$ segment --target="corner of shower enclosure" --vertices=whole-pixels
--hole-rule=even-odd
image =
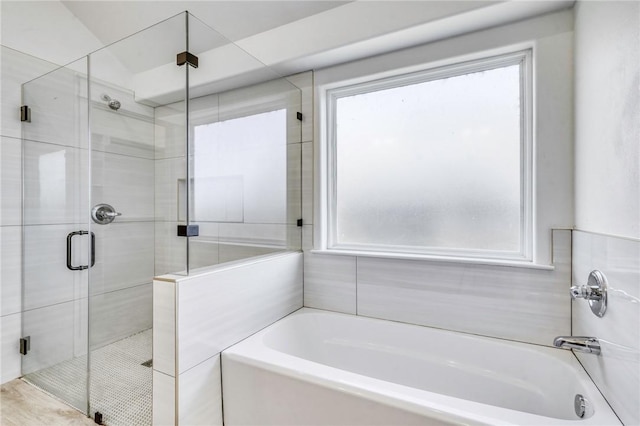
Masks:
[[[23,336],[30,336],[30,350],[21,358],[24,378],[92,417],[99,415],[107,425],[151,424],[151,367],[152,284],[154,277],[166,274],[188,274],[205,267],[301,247],[302,190],[301,91],[289,81],[189,13],[185,11],[24,84],[23,103],[29,107],[32,121],[22,123],[23,213],[22,316]]]

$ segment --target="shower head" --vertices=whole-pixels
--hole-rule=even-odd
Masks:
[[[118,100],[112,99],[109,95],[105,94],[101,94],[101,99],[106,102],[109,107],[110,108],[115,111],[116,111],[121,107],[121,103]]]
[[[109,101],[108,105],[112,110],[116,111],[121,107],[121,103],[119,101],[115,100],[110,100],[112,101]]]

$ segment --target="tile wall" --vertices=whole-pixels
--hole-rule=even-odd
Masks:
[[[294,311],[302,307],[302,291],[303,257],[301,253],[282,253],[269,255],[239,263],[224,265],[190,277],[170,276],[159,277],[154,281],[153,368],[154,425],[195,424],[222,424],[222,412],[220,358],[221,351]]]
[[[21,290],[22,272],[21,268],[22,250],[22,211],[21,196],[22,192],[21,163],[22,142],[21,137],[21,123],[19,117],[19,107],[22,103],[21,94],[21,84],[56,68],[54,64],[35,58],[4,46],[0,46],[1,63],[0,82],[0,100],[1,104],[0,129],[0,236],[0,295],[1,303],[0,310],[1,344],[0,382],[4,383],[21,375],[21,356],[18,351],[22,324],[22,309]]]
[[[69,68],[59,69],[29,83],[22,100],[21,84],[58,67],[8,48],[2,47],[2,299],[2,382],[87,352],[87,310],[92,311],[92,347],[99,346],[151,327],[151,283],[153,276],[153,184],[154,180],[153,109],[134,102],[133,93],[98,82],[92,83],[91,123],[93,150],[88,152],[86,81],[82,71],[85,61],[79,61]],[[96,264],[90,271],[69,271],[66,266],[66,238],[71,231],[86,230],[90,228],[96,235]],[[124,214],[109,226],[102,226],[87,222],[90,205],[107,202]],[[87,264],[88,236],[75,236],[73,240],[72,265]],[[17,349],[21,328],[31,337],[31,352],[22,358]],[[108,93],[123,104],[118,112],[111,111],[99,98],[102,93]],[[32,122],[21,125],[17,110],[23,102],[31,106]],[[124,311],[136,312],[135,317],[123,320]],[[22,186],[22,159],[24,153],[24,180]],[[90,169],[92,188],[87,184]],[[24,190],[24,212],[21,200]],[[24,222],[24,236],[20,226]],[[24,278],[24,295],[21,283]]]
[[[625,425],[640,425],[640,241],[574,230],[573,245],[573,275],[572,280],[574,285],[585,285],[592,270],[599,270],[606,276],[608,287],[608,309],[601,319],[592,313],[587,301],[580,299],[572,301],[572,313],[573,335],[598,337],[602,348],[602,355],[576,354],[578,358],[616,413]]]
[[[536,269],[412,260],[406,260],[330,255],[305,252],[305,306],[483,335],[550,346],[556,336],[570,333],[570,310],[568,295],[571,270],[571,230],[553,230],[553,267],[549,269]],[[544,314],[541,314],[540,306],[544,306]]]
[[[193,269],[301,246],[301,230],[295,225],[298,218],[305,218],[300,201],[303,188],[300,181],[303,151],[310,153],[312,111],[310,99],[302,108],[304,118],[302,126],[295,116],[300,102],[300,92],[283,79],[269,82],[216,95],[210,95],[193,99],[190,105],[191,123],[196,125],[225,120],[277,108],[287,105],[287,126],[286,179],[286,191],[287,207],[282,220],[271,217],[245,201],[242,210],[243,220],[238,222],[221,222],[196,220],[200,227],[200,236],[190,240],[190,268]],[[180,102],[155,108],[155,195],[156,240],[155,267],[157,275],[185,270],[186,263],[186,240],[174,236],[176,224],[185,221],[185,211],[178,207],[183,203],[184,181],[186,170],[184,148],[184,104]],[[312,73],[308,72],[287,78],[294,84],[306,87],[307,94],[311,92]],[[300,132],[306,140],[307,144],[301,143]],[[310,219],[310,203],[306,214]]]

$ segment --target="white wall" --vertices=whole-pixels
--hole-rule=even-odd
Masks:
[[[595,336],[602,341],[602,354],[598,357],[582,354],[578,357],[625,425],[640,424],[640,272],[640,2],[579,1],[575,8],[575,49],[576,53],[575,90],[575,179],[576,229],[573,244],[573,284],[584,285],[590,271],[597,268],[607,276],[609,288],[609,306],[604,318],[595,317],[584,300],[573,301],[573,334]]]
[[[421,260],[399,260],[357,256],[323,254],[309,251],[310,245],[305,245],[305,306],[366,315],[542,344],[551,345],[553,337],[570,331],[570,317],[568,291],[570,274],[569,231],[551,232],[555,228],[571,228],[573,224],[572,119],[572,63],[573,11],[565,11],[417,47],[321,70],[315,72],[317,121],[323,104],[319,101],[322,89],[340,81],[354,81],[369,74],[383,76],[397,68],[414,70],[422,64],[439,64],[452,58],[470,58],[482,51],[497,53],[509,46],[534,46],[536,138],[535,167],[536,208],[535,259],[538,265],[554,266],[555,270],[534,269],[451,263]],[[319,157],[322,130],[316,129],[315,156],[314,240],[316,249],[321,247],[320,177],[322,172]],[[519,300],[527,300],[534,305],[537,296],[549,302],[543,315],[527,314],[528,308],[520,305]],[[547,289],[542,293],[529,293],[535,286]],[[491,316],[482,307],[492,305]],[[518,324],[518,327],[502,327],[501,324]]]
[[[619,1],[579,1],[575,9],[576,17],[576,76],[575,80],[576,154],[575,176],[576,229],[638,239],[640,235],[640,25],[640,3]]]

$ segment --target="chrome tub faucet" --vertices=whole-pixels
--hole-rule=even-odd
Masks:
[[[573,349],[585,353],[590,353],[598,356],[601,352],[600,344],[597,338],[584,336],[559,336],[554,339],[553,343],[555,347],[566,349]]]

